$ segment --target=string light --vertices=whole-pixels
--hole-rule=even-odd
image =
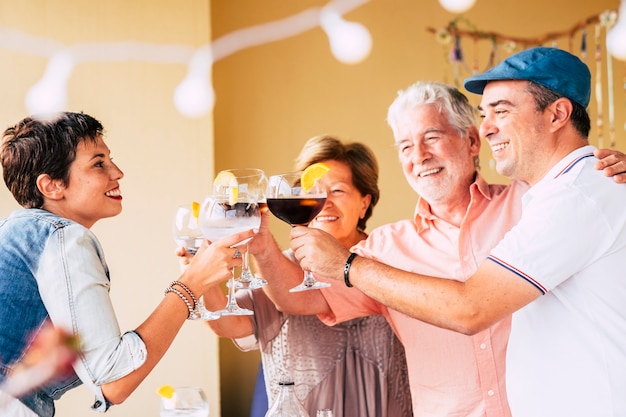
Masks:
[[[41,114],[58,112],[64,110],[67,106],[67,84],[74,67],[74,62],[70,53],[63,51],[54,55],[49,61],[44,75],[27,93],[25,99],[25,104],[28,111],[32,114]]]
[[[622,60],[626,60],[626,1],[622,0],[620,6],[616,23],[607,33],[606,40],[607,49],[610,54],[617,59]]]
[[[355,64],[364,60],[370,54],[372,43],[370,32],[362,25],[357,23],[345,21],[340,14],[329,7],[324,7],[320,14],[320,25],[327,35],[329,39],[331,51],[335,58],[341,62],[347,64]]]
[[[470,9],[475,4],[476,0],[439,0],[439,2],[443,8],[453,13],[462,13]]]
[[[187,75],[183,80],[176,88],[174,94],[174,104],[178,111],[183,115],[190,118],[195,118],[202,117],[212,109],[215,101],[215,96],[213,88],[209,81],[212,64],[212,57],[210,47],[206,47],[198,49],[189,62]]]
[[[371,36],[365,27],[360,24],[343,20],[342,15],[372,0],[332,0],[322,8],[310,8],[287,18],[235,31],[195,50],[187,45],[159,45],[136,42],[85,43],[67,47],[53,40],[32,36],[0,27],[0,47],[49,58],[44,75],[26,94],[25,103],[27,110],[32,114],[47,114],[65,110],[68,102],[67,86],[75,66],[81,62],[100,61],[137,61],[186,64],[188,68],[186,76],[176,88],[173,95],[174,106],[185,117],[198,118],[207,114],[214,106],[215,94],[210,81],[212,64],[220,59],[246,48],[291,37],[319,26],[324,19],[324,30],[328,34],[333,55],[341,62],[351,64],[362,61],[371,51]]]

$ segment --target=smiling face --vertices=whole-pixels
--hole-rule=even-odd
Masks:
[[[351,246],[361,239],[357,226],[359,219],[363,218],[370,203],[370,195],[362,196],[353,182],[351,169],[347,164],[333,160],[321,161],[331,168],[323,179],[327,193],[327,200],[322,210],[308,226],[323,230],[330,234],[347,247]]]
[[[479,110],[483,119],[480,128],[480,135],[486,139],[490,145],[498,173],[514,179],[522,180],[532,184],[542,177],[546,171],[542,152],[548,145],[546,134],[548,130],[550,112],[546,111],[542,112],[538,110],[533,96],[528,92],[528,81],[507,81],[492,81],[485,86]]]
[[[474,159],[479,153],[480,141],[475,127],[468,129],[468,136],[461,136],[445,116],[433,105],[421,105],[405,111],[397,117],[396,129],[394,129],[395,143],[398,149],[399,157],[405,177],[412,188],[432,205],[443,204],[457,204],[467,199],[468,191],[476,171]]]
[[[42,192],[45,196],[45,202],[43,208],[62,217],[70,219],[88,228],[100,219],[114,216],[120,213],[122,209],[122,198],[118,182],[123,176],[123,172],[111,161],[109,149],[104,142],[103,138],[99,135],[96,142],[84,140],[77,145],[75,160],[71,163],[69,171],[69,180],[64,185],[61,180],[53,180],[44,185]]]

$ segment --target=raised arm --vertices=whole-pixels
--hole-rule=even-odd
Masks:
[[[367,295],[390,308],[434,325],[467,334],[474,334],[490,326],[541,295],[534,287],[507,270],[492,262],[484,262],[476,273],[466,282],[419,275],[398,269],[373,260],[358,256],[352,260],[349,272],[350,283]],[[299,227],[293,229],[291,235],[291,247],[300,263],[320,276],[335,280],[332,285],[344,285],[344,273],[345,263],[350,253],[329,235],[323,231]]]
[[[231,338],[239,338],[248,336],[254,334],[254,328],[249,318],[242,316],[224,316],[217,320],[205,320],[206,325],[212,329],[215,334],[220,337]],[[214,284],[208,287],[202,295],[202,302],[207,310],[214,311],[222,309],[226,304],[227,298],[220,286],[231,277],[227,276],[225,280]],[[181,270],[185,270],[194,256],[187,253],[184,247],[179,247],[176,251],[176,255],[179,259]]]
[[[116,404],[123,402],[153,369],[163,356],[171,344],[189,314],[188,307],[176,293],[169,292],[150,315],[136,330],[147,349],[147,355],[143,364],[132,372],[121,378],[101,385],[102,392],[111,403]],[[241,264],[241,260],[233,258],[234,249],[230,246],[253,235],[252,231],[241,233],[221,240],[210,245],[205,241],[178,280],[188,287],[196,297],[203,293],[205,288],[228,279],[230,273],[230,269]]]
[[[269,229],[269,209],[263,213],[259,231],[249,243],[247,248],[253,256],[253,260],[257,274],[268,281],[268,285],[263,288],[267,295],[275,304],[278,310],[291,314],[305,315],[325,313],[331,310],[320,291],[306,291],[290,294],[289,289],[299,284],[303,278],[303,271],[300,266],[287,258],[283,253]]]

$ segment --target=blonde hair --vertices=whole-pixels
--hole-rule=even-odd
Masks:
[[[350,168],[352,175],[352,182],[362,196],[371,195],[371,201],[363,218],[358,221],[357,228],[360,232],[365,230],[367,221],[371,216],[380,196],[378,185],[378,177],[379,173],[378,164],[373,152],[368,146],[358,142],[345,143],[336,137],[329,135],[321,135],[310,138],[305,144],[295,161],[296,170],[302,170],[312,164],[326,160],[332,160],[344,163]]]

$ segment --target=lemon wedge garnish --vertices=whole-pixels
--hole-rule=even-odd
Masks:
[[[213,184],[215,192],[221,193],[223,189],[238,185],[237,180],[235,176],[232,172],[228,171],[220,171],[214,180]]]
[[[157,389],[157,394],[163,398],[171,399],[172,398],[175,391],[175,389],[170,385],[163,385]]]
[[[194,200],[191,204],[191,208],[193,217],[196,219],[200,218],[199,217],[200,209],[200,203],[195,201]]]
[[[232,206],[236,204],[238,199],[238,188],[236,187],[229,189],[229,205]]]
[[[238,183],[236,177],[232,172],[228,171],[220,171],[214,180],[213,185],[215,193],[227,195],[229,200],[229,205],[233,205],[237,202],[238,198]]]
[[[304,193],[309,191],[315,184],[319,179],[323,178],[330,169],[326,164],[322,163],[315,163],[305,168],[301,175],[301,187]]]

